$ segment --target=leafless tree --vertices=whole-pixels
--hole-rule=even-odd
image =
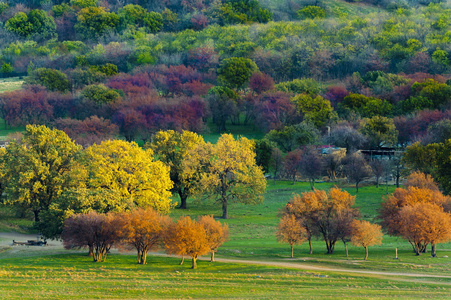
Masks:
[[[344,172],[347,177],[349,181],[354,182],[356,187],[356,193],[358,193],[359,184],[370,176],[372,172],[371,168],[363,157],[362,157],[357,153],[347,156],[344,160]]]

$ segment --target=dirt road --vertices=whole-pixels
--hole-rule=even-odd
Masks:
[[[286,261],[254,260],[220,258],[216,258],[217,262],[246,264],[289,268],[312,271],[347,273],[374,275],[378,275],[387,278],[391,278],[402,281],[428,282],[433,283],[439,283],[432,281],[428,281],[424,279],[451,279],[451,276],[446,275],[424,274],[405,272],[390,272],[366,270],[346,269],[347,268],[319,266],[303,262]],[[8,250],[0,254],[0,259],[5,254],[10,257],[18,255],[25,256],[46,255],[59,253],[63,253],[66,251],[62,245],[61,241],[48,241],[48,245],[44,247],[36,246],[23,246],[17,245],[13,246],[13,240],[20,242],[25,242],[29,240],[36,240],[37,236],[17,233],[6,233],[0,232],[0,248]],[[167,256],[163,253],[153,253],[149,255]],[[451,285],[451,283],[440,282],[440,284]],[[203,257],[202,260],[209,260],[209,257]],[[413,280],[405,279],[407,277]],[[404,279],[398,278],[403,276]]]

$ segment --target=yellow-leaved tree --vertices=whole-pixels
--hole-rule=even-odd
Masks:
[[[152,207],[160,212],[167,213],[172,206],[170,189],[172,188],[172,183],[169,176],[169,167],[160,162],[153,159],[153,150],[144,150],[135,143],[118,140],[110,141],[103,141],[100,145],[94,145],[84,150],[84,160],[86,164],[88,172],[88,187],[95,189],[109,189],[119,191],[121,197],[131,199],[137,207]]]
[[[30,210],[34,213],[35,221],[39,221],[39,213],[47,210],[51,204],[63,191],[76,187],[84,186],[85,170],[77,163],[76,158],[82,147],[74,143],[63,131],[51,129],[45,126],[28,125],[21,141],[13,141],[9,144],[1,157],[2,161],[2,181],[6,195],[6,203],[15,205],[21,209]]]
[[[195,192],[207,196],[222,203],[223,216],[224,220],[228,218],[227,206],[230,201],[234,201],[246,204],[255,204],[263,202],[263,196],[266,186],[266,181],[262,169],[256,164],[254,148],[254,143],[250,140],[243,137],[236,139],[230,134],[223,134],[218,140],[216,144],[200,144],[195,148],[188,152],[183,163],[184,177],[187,178],[193,177],[196,172],[200,174],[200,178],[195,187]]]
[[[185,209],[187,208],[187,200],[193,193],[193,184],[197,182],[199,178],[199,172],[192,172],[190,176],[183,176],[183,160],[189,151],[195,148],[196,146],[205,144],[203,138],[199,135],[193,132],[187,131],[180,133],[173,130],[168,130],[166,131],[158,131],[152,138],[151,143],[147,143],[144,148],[150,148],[153,150],[156,157],[170,167],[170,177],[174,185],[172,191],[179,194],[180,200],[180,208]]]

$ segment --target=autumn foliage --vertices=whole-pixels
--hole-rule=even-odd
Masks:
[[[448,211],[451,201],[450,197],[444,195],[432,185],[433,190],[425,188],[410,186],[406,189],[397,188],[393,194],[389,196],[383,201],[379,216],[383,228],[391,235],[403,237],[410,242],[415,253],[418,255],[425,251],[428,244],[432,244],[432,256],[435,256],[435,247],[436,243],[445,242],[451,240],[449,224],[451,217]],[[415,182],[412,178],[421,177],[427,178],[425,175],[417,174],[412,177],[410,181]],[[434,183],[429,180],[428,186]]]
[[[166,228],[170,221],[168,217],[160,214],[151,208],[143,209],[139,208],[133,211],[121,214],[119,217],[121,223],[120,234],[121,242],[127,247],[134,247],[137,251],[137,258],[138,264],[146,264],[147,254],[149,251],[157,249],[162,242]]]
[[[297,244],[302,244],[307,238],[307,234],[306,230],[296,218],[294,215],[284,215],[281,220],[278,227],[278,231],[276,233],[277,240],[280,242],[289,244],[291,248],[291,258],[293,258],[293,246]]]
[[[214,220],[213,216],[203,216],[199,218],[198,223],[202,224],[206,233],[207,237],[207,243],[210,249],[211,255],[211,261],[214,262],[214,255],[217,250],[223,243],[227,241],[229,234],[228,224],[222,224],[218,221]]]
[[[378,245],[382,243],[382,238],[383,234],[381,230],[381,226],[376,224],[372,224],[367,221],[354,220],[351,224],[352,230],[351,244],[364,247],[366,252],[364,260],[367,260],[368,256],[368,246]]]
[[[171,254],[175,254],[183,256],[190,256],[192,259],[192,267],[193,269],[197,268],[197,258],[202,255],[208,253],[211,249],[208,244],[207,235],[202,224],[199,223],[187,216],[185,216],[170,225],[165,238],[165,243],[166,251]]]
[[[348,192],[339,190],[338,188],[331,188],[328,192],[317,190],[302,194],[303,196],[295,195],[286,206],[284,212],[285,215],[293,215],[306,230],[310,246],[310,252],[312,252],[311,239],[314,236],[320,237],[325,241],[328,255],[334,253],[335,245],[339,239],[343,239],[349,235],[349,229],[354,218],[358,216],[358,210],[352,207],[356,196],[351,196]]]
[[[89,253],[93,258],[94,262],[100,262],[105,261],[108,252],[113,247],[123,250],[137,249],[137,264],[146,264],[148,252],[163,248],[167,253],[192,257],[192,269],[197,267],[197,262],[198,257],[209,252],[211,253],[211,261],[214,262],[214,254],[218,249],[228,238],[228,226],[222,224],[211,216],[202,216],[197,221],[185,216],[174,222],[167,216],[161,214],[151,208],[139,208],[128,212],[101,214],[94,211],[73,215],[64,221],[64,227],[61,236],[65,249],[80,248],[89,248]]]

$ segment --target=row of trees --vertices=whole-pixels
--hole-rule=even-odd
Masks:
[[[172,192],[178,194],[182,200],[181,207],[186,208],[187,197],[209,198],[222,204],[223,218],[228,218],[228,204],[234,201],[249,204],[262,203],[266,183],[262,170],[255,163],[254,142],[244,138],[234,139],[232,135],[222,135],[215,145],[205,143],[201,137],[191,132],[178,133],[173,131],[159,132],[151,143],[143,149],[136,144],[120,140],[110,140],[95,144],[85,149],[73,142],[64,132],[42,126],[34,126],[28,125],[24,136],[10,142],[1,154],[1,186],[3,194],[3,203],[12,205],[20,212],[33,212],[37,226],[47,238],[57,238],[61,232],[64,220],[75,213],[85,213],[93,210],[100,213],[128,211],[137,207],[151,207],[162,213],[166,213],[177,204],[171,200]]]
[[[202,216],[196,221],[187,216],[173,222],[168,216],[162,215],[150,208],[144,209],[139,208],[128,212],[101,214],[94,211],[87,213],[74,215],[65,220],[62,235],[63,244],[66,249],[81,248],[89,248],[89,255],[93,257],[94,262],[101,262],[105,260],[110,249],[115,247],[121,250],[127,250],[136,249],[138,264],[147,264],[147,252],[164,249],[167,253],[191,257],[193,270],[197,267],[197,262],[198,257],[207,253],[211,253],[211,261],[214,261],[214,254],[217,250],[228,238],[228,226],[222,224],[211,216]]]
[[[328,255],[333,253],[336,242],[340,240],[344,243],[347,256],[347,243],[350,242],[354,245],[364,247],[366,251],[365,260],[368,258],[368,246],[380,244],[382,239],[382,227],[389,235],[403,237],[412,245],[414,252],[418,255],[426,251],[426,247],[431,244],[431,257],[436,257],[436,244],[451,241],[451,197],[442,195],[432,177],[415,171],[409,176],[405,188],[398,188],[382,202],[378,217],[381,221],[382,226],[364,221],[357,220],[359,213],[354,206],[355,197],[334,187],[329,192],[317,190],[293,196],[284,209],[277,233],[278,241],[291,245],[291,254],[293,258],[293,246],[308,241],[310,246],[310,255],[313,251],[311,240],[315,237],[323,239],[326,244]]]

